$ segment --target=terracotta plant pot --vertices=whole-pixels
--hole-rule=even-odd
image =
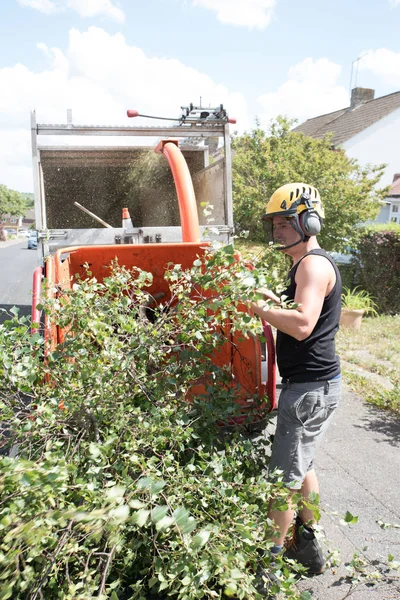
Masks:
[[[352,309],[342,308],[341,316],[340,321],[340,326],[346,328],[357,330],[359,330],[361,326],[361,321],[365,311],[364,309]]]

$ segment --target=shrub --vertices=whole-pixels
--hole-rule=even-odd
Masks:
[[[3,425],[3,450],[13,450],[0,460],[0,531],[1,599],[121,599],[171,596],[183,600],[229,596],[252,599],[257,597],[253,584],[259,553],[273,532],[265,513],[271,496],[282,510],[288,505],[287,491],[279,481],[273,485],[265,478],[267,440],[251,441],[243,430],[222,434],[216,422],[236,413],[228,371],[212,364],[210,357],[226,340],[220,326],[234,314],[233,327],[248,335],[258,332],[259,322],[236,309],[242,295],[261,285],[276,287],[276,281],[257,270],[250,273],[234,260],[232,247],[196,262],[187,272],[175,265],[165,274],[174,300],[153,310],[152,316],[144,314],[151,274],[136,270],[130,272],[118,267],[101,283],[93,279],[77,281],[72,290],[45,304],[45,311],[67,330],[65,341],[43,360],[43,340],[39,332],[31,335],[29,323],[15,314],[0,327],[0,421]],[[282,567],[280,587],[287,597],[295,598],[288,569],[279,558],[275,569]],[[187,401],[189,389],[208,372],[207,397],[198,395]]]
[[[359,252],[356,258],[360,268],[359,285],[375,298],[379,312],[390,314],[395,314],[399,312],[400,283],[400,226],[389,226],[371,226],[364,229],[361,235],[358,248]]]

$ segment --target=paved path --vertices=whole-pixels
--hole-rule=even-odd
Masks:
[[[15,305],[20,308],[20,314],[30,314],[31,301],[32,279],[34,269],[39,264],[37,250],[27,250],[27,239],[18,239],[0,243],[0,306],[8,310]],[[0,322],[6,317],[4,313],[0,313]]]
[[[325,550],[340,549],[342,565],[338,568],[328,569],[324,575],[303,581],[298,585],[299,589],[311,591],[313,600],[342,600],[346,598],[353,600],[400,600],[400,578],[380,583],[371,588],[366,585],[351,585],[346,578],[348,572],[344,565],[352,559],[355,552],[371,564],[371,570],[384,571],[389,553],[400,561],[400,529],[391,527],[382,530],[377,521],[400,526],[400,419],[365,402],[345,386],[341,404],[317,456],[316,464],[321,490],[321,503],[323,510],[321,524],[326,536]],[[358,524],[347,526],[340,523],[340,518],[331,514],[336,512],[344,516],[347,510],[359,518]]]

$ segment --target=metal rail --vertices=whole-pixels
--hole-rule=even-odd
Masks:
[[[36,131],[37,135],[54,135],[71,136],[75,135],[106,136],[112,135],[119,136],[145,136],[162,137],[166,136],[179,137],[224,137],[225,128],[224,125],[216,126],[208,123],[200,126],[196,125],[164,128],[156,127],[135,127],[113,126],[86,126],[39,124],[36,125]]]

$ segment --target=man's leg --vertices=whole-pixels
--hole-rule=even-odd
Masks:
[[[283,545],[286,536],[294,517],[294,511],[291,507],[286,511],[272,510],[271,504],[268,513],[268,517],[273,520],[279,530],[279,537],[275,537],[270,541],[273,541],[275,545]],[[307,500],[312,492],[319,494],[319,485],[315,469],[313,469],[307,472],[300,491],[304,499]],[[303,523],[312,524],[315,520],[313,511],[303,505],[303,507],[298,514]]]
[[[294,517],[294,511],[292,508],[289,499],[289,509],[285,511],[276,510],[272,510],[273,502],[272,500],[268,511],[268,516],[275,524],[278,530],[276,533],[276,538],[275,536],[270,540],[277,546],[282,546]]]
[[[301,493],[304,499],[307,500],[312,492],[319,494],[319,485],[315,469],[311,469],[306,475],[301,489]],[[315,520],[313,511],[309,509],[304,504],[302,508],[298,513],[303,523],[310,523],[312,524]]]

